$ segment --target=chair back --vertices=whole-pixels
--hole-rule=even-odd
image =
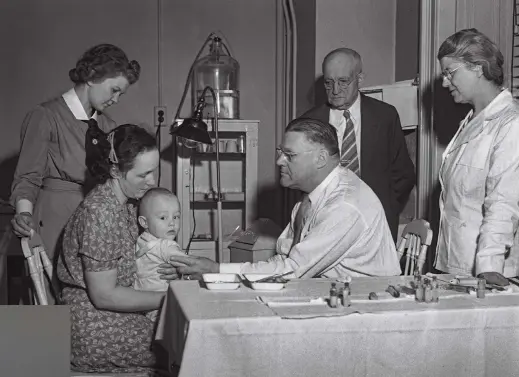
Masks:
[[[41,238],[36,232],[30,237],[21,238],[21,245],[23,253],[27,261],[30,276],[34,286],[35,296],[35,305],[48,305],[48,302],[45,285],[45,273],[50,282],[52,279],[53,269],[52,264],[46,252]]]
[[[433,233],[428,222],[422,219],[416,219],[406,225],[402,233],[402,236],[398,244],[397,249],[401,262],[405,259],[405,267],[403,270],[403,275],[413,275],[416,269],[418,273],[422,274],[423,267],[426,259],[427,249],[430,246],[432,241]]]

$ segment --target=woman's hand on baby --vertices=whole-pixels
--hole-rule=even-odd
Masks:
[[[180,278],[181,277],[179,273],[177,272],[177,268],[172,265],[172,264],[168,263],[164,263],[160,265],[159,264],[159,269],[156,271],[158,272],[160,276],[159,278],[165,280],[176,280]]]
[[[183,279],[192,280],[200,280],[204,273],[219,273],[219,264],[208,258],[203,257],[175,255],[170,257],[170,261],[172,265],[176,268],[177,273],[181,275]]]

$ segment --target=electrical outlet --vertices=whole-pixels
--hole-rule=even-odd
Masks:
[[[167,124],[167,110],[166,106],[155,106],[154,109],[154,126],[159,126],[159,124],[163,126]]]

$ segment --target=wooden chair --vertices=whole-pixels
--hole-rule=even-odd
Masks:
[[[411,275],[415,272],[416,268],[421,275],[426,258],[427,248],[431,245],[433,233],[428,222],[422,219],[416,219],[406,225],[402,233],[402,236],[398,244],[397,249],[402,264],[404,257],[405,259],[405,267],[403,270],[403,275]]]
[[[30,238],[26,237],[21,239],[21,245],[23,253],[26,259],[31,279],[34,285],[35,295],[35,305],[48,305],[47,297],[44,279],[45,279],[45,272],[50,282],[52,280],[53,270],[52,264],[45,250],[41,237],[36,232]]]

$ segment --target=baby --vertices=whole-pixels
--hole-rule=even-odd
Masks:
[[[139,223],[144,230],[137,240],[136,245],[136,264],[137,268],[136,279],[134,283],[134,289],[150,291],[166,291],[168,286],[168,281],[160,279],[157,270],[158,266],[163,263],[169,263],[170,256],[177,254],[185,255],[175,240],[180,228],[180,204],[178,198],[171,192],[164,188],[153,188],[148,190],[142,198],[139,205],[139,215],[138,219]],[[159,311],[155,310],[145,315],[155,322]]]

